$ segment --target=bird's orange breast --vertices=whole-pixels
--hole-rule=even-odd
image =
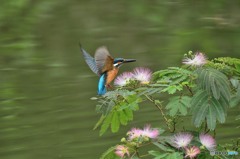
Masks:
[[[119,69],[117,68],[113,68],[112,70],[108,71],[107,75],[106,84],[107,85],[111,83],[117,75]]]

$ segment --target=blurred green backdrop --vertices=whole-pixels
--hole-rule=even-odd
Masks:
[[[171,66],[180,66],[183,54],[190,50],[205,52],[210,59],[215,57],[224,56],[240,57],[240,1],[212,0],[193,1],[185,0],[154,0],[150,1],[138,0],[126,1],[92,0],[1,0],[0,11],[0,159],[41,159],[74,158],[94,159],[99,158],[100,154],[109,147],[117,143],[131,126],[142,126],[146,123],[150,123],[154,126],[165,127],[161,117],[154,107],[147,103],[141,106],[141,110],[136,113],[133,121],[129,126],[121,128],[121,132],[114,134],[108,133],[101,137],[98,136],[98,131],[93,131],[92,129],[99,116],[95,111],[96,102],[89,99],[96,96],[98,77],[93,74],[85,63],[79,49],[78,43],[81,42],[83,46],[89,53],[94,54],[95,49],[102,45],[106,45],[114,57],[136,58],[138,62],[121,67],[121,72],[140,66],[149,67],[154,71]],[[239,108],[234,108],[229,111],[226,123],[217,127],[217,142],[223,142],[239,137],[239,129],[235,128],[240,124],[234,118],[239,113]]]

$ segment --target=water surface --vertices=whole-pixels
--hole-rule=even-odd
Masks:
[[[210,59],[221,56],[230,56],[239,58],[240,43],[239,8],[238,1],[226,2],[213,1],[205,3],[201,2],[175,1],[125,1],[113,2],[108,0],[100,1],[68,1],[64,0],[57,3],[53,1],[44,1],[26,5],[33,6],[32,10],[24,12],[20,16],[9,9],[8,15],[13,18],[7,23],[7,14],[1,13],[1,17],[6,17],[1,25],[2,38],[0,48],[0,75],[0,153],[1,159],[38,159],[73,158],[96,159],[109,147],[118,143],[128,130],[134,126],[142,126],[147,123],[153,124],[151,125],[166,128],[162,118],[154,106],[149,103],[142,104],[140,111],[135,113],[134,120],[126,127],[122,127],[119,133],[113,134],[109,132],[100,138],[97,131],[92,130],[100,115],[95,112],[96,102],[89,99],[96,95],[98,77],[91,72],[85,63],[79,49],[78,43],[81,42],[83,46],[89,53],[94,54],[96,48],[102,45],[106,45],[114,57],[136,58],[137,62],[122,66],[120,72],[131,70],[135,67],[140,66],[149,67],[154,71],[172,66],[180,66],[183,54],[191,50],[205,52]],[[239,137],[238,129],[239,123],[234,117],[239,114],[239,108],[229,109],[227,122],[217,127],[217,138],[220,143]],[[23,12],[24,8],[19,10]]]

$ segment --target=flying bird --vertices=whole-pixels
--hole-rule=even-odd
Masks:
[[[133,62],[137,61],[134,59],[114,58],[110,55],[110,54],[107,48],[108,47],[102,46],[98,48],[97,49],[95,53],[94,58],[81,47],[81,45],[80,44],[80,48],[86,62],[91,70],[101,78],[99,78],[98,87],[98,95],[103,95],[106,93],[107,89],[106,87],[110,87],[110,84],[115,78],[116,77],[119,70],[120,66],[125,63]]]

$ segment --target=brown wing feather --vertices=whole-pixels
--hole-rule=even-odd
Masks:
[[[103,74],[102,73],[113,68],[113,60],[114,60],[109,53],[108,49],[104,46],[100,47],[96,50],[94,58],[95,58],[96,63],[98,70],[99,74]]]
[[[110,56],[108,56],[105,61],[105,64],[103,68],[102,67],[102,72],[108,71],[113,69],[113,65],[114,59]]]

